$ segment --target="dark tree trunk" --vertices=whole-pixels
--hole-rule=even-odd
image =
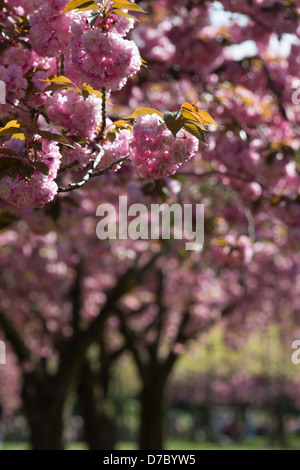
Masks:
[[[140,403],[141,407],[140,418],[139,447],[142,450],[163,450],[164,446],[164,432],[165,418],[164,395],[164,387],[156,387],[155,383],[144,386],[140,398]]]
[[[236,406],[235,411],[235,416],[236,434],[235,439],[234,437],[235,442],[239,443],[243,441],[245,434],[246,420],[247,406],[243,404],[241,404]]]
[[[213,394],[212,385],[214,377],[212,372],[208,372],[206,378],[205,386],[206,394],[206,398],[204,408],[204,420],[205,438],[208,443],[215,443],[218,441],[213,425],[213,412],[214,408],[213,401]],[[208,357],[211,352],[209,347],[207,350]]]
[[[277,404],[273,406],[272,411],[272,425],[270,437],[270,445],[274,446],[278,445],[283,448],[287,448],[288,444],[286,435],[284,415],[284,403],[282,398]]]
[[[85,439],[89,446],[90,450],[112,450],[115,448],[116,440],[116,428],[115,417],[113,412],[113,408],[108,398],[106,398],[101,385],[90,369],[89,365],[87,363],[82,372],[78,390],[79,399],[84,421],[84,429]]]
[[[204,408],[203,419],[204,423],[205,434],[205,438],[206,442],[211,443],[216,443],[217,441],[217,437],[213,427],[213,406],[209,403],[207,403]]]
[[[27,374],[24,379],[23,396],[24,409],[28,422],[30,430],[30,442],[33,450],[64,450],[63,433],[63,424],[64,407],[66,399],[66,395],[64,391],[60,390],[55,387],[55,390],[50,387],[45,390],[32,374]]]

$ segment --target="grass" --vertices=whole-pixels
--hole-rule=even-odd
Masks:
[[[198,443],[181,440],[172,440],[167,442],[166,450],[270,450],[271,448],[266,445],[266,439],[264,438],[257,437],[249,439],[238,445],[232,445],[223,446],[215,444],[210,444],[203,442],[198,442]],[[30,446],[29,443],[15,442],[5,442],[2,450],[29,450]],[[300,450],[300,437],[290,438],[289,443],[289,450]],[[128,443],[124,442],[117,445],[117,450],[137,450],[135,443]],[[87,450],[87,447],[85,443],[72,443],[67,446],[67,450]]]

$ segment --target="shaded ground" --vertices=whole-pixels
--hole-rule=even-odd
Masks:
[[[204,442],[195,443],[195,442],[173,440],[167,443],[167,450],[270,450],[271,448],[266,445],[266,440],[262,438],[251,438],[238,445],[228,445],[224,446],[212,444],[208,444]],[[19,443],[9,442],[4,444],[3,450],[29,450],[30,448],[28,443]],[[289,450],[300,450],[300,437],[296,438],[291,438],[289,441]],[[83,443],[73,443],[67,446],[67,450],[86,450],[87,446]],[[133,450],[138,449],[134,443],[120,443],[117,448],[119,450]]]

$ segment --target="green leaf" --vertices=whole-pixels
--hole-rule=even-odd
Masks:
[[[180,111],[185,118],[198,123],[198,127],[200,125],[201,129],[205,131],[210,131],[212,126],[215,128],[218,127],[216,123],[213,119],[206,111],[202,110],[197,107],[196,102],[191,104],[192,103],[185,102],[181,107]]]
[[[207,128],[204,123],[205,122],[199,122],[199,121],[195,119],[195,117],[194,113],[193,113],[188,110],[181,108],[180,113],[181,111],[181,113],[187,121],[188,121],[195,124],[196,125],[201,129],[203,130],[207,130]]]
[[[74,142],[78,144],[84,146],[82,145],[87,145],[89,143],[86,138],[79,136],[75,136],[71,135],[73,136],[68,136],[70,140],[71,139]]]
[[[32,122],[32,127],[35,128],[37,124],[38,119],[40,115],[40,114],[39,110],[35,115]]]
[[[70,11],[77,9],[77,12],[80,8],[80,10],[99,9],[99,6],[93,1],[73,0],[71,0],[67,5],[63,11],[61,12],[62,14],[67,12]]]
[[[37,161],[33,163],[33,166],[40,172],[46,176],[49,174],[49,169],[48,165],[43,162],[42,162]]]
[[[119,120],[112,123],[119,129],[126,129],[132,131],[132,125],[133,119],[132,122],[124,120]]]
[[[70,89],[70,85],[65,84],[61,84],[53,83],[52,84],[48,86],[41,92],[38,94],[44,93],[50,91],[56,91],[66,89]]]
[[[31,147],[32,147],[37,150],[42,151],[42,142],[38,141],[35,141],[31,143]]]
[[[113,9],[113,13],[118,15],[121,16],[132,19],[136,21],[140,21],[138,19],[133,16],[128,13],[125,12],[119,9],[115,9],[114,11]]]
[[[177,134],[184,125],[185,124],[185,120],[181,113],[179,112],[173,112],[175,113],[170,112],[166,112],[163,116],[165,122],[168,128],[172,133],[175,138]]]
[[[7,167],[0,168],[0,180],[6,176],[9,172],[10,170],[10,166],[5,166]]]
[[[26,137],[24,133],[15,133],[17,134],[13,134],[12,137],[14,139],[22,140],[26,140]]]
[[[154,114],[158,114],[163,120],[163,115],[157,110],[153,108],[140,108],[140,109],[136,111],[129,116],[123,118],[123,120],[133,120],[140,115],[144,115],[147,114],[151,115]]]
[[[34,168],[32,166],[26,165],[21,165],[20,170],[23,175],[24,176],[29,179],[31,178],[34,173]]]
[[[11,176],[14,180],[19,173],[20,169],[20,168],[22,164],[20,160],[15,160],[11,162],[10,169]]]
[[[183,128],[192,135],[199,139],[201,141],[206,145],[204,133],[202,129],[193,122],[186,122]]]
[[[20,133],[22,127],[23,128],[29,127],[26,124],[21,121],[15,120],[11,120],[13,121],[9,121],[4,127],[0,128],[0,136],[7,135],[12,135],[16,133]]]
[[[212,125],[218,127],[217,123],[214,120],[205,110],[202,110],[198,109],[198,113],[205,123],[207,125]]]
[[[87,19],[91,27],[93,27],[97,21],[100,15],[100,13],[96,12],[97,13],[92,13],[90,17]]]
[[[57,76],[56,74],[55,76],[51,76],[46,79],[40,79],[41,81],[45,81],[53,83],[62,84],[68,84],[72,85],[72,81],[67,77],[62,75]]]
[[[20,132],[20,128],[16,127],[8,127],[6,128],[2,128],[0,131],[0,136],[4,136],[7,135],[7,136],[15,134]]]
[[[116,137],[117,137],[115,132],[110,132],[106,134],[107,136],[107,137],[112,144],[115,141]]]
[[[117,8],[124,9],[131,11],[136,11],[144,13],[148,13],[139,6],[127,0],[119,0],[115,2],[114,1],[113,8]]]
[[[0,160],[0,169],[7,167],[9,168],[12,162],[16,160],[16,159],[8,157],[1,157]]]
[[[0,147],[0,154],[15,156],[18,156],[18,154],[13,150],[9,148],[5,148],[1,147],[3,148]]]
[[[203,130],[208,131],[208,129],[204,129],[201,123],[197,122],[198,121],[191,120],[187,118],[185,118],[185,122],[186,124],[190,124],[194,125],[200,129]]]
[[[30,51],[32,50],[32,47],[30,43],[25,41],[21,39],[18,39],[18,42],[24,46],[24,47]]]
[[[63,136],[58,134],[52,133],[48,131],[41,130],[37,130],[34,132],[39,135],[45,139],[50,141],[54,141],[66,146],[73,148],[75,147]]]
[[[82,90],[80,90],[81,95],[83,90],[88,91],[89,95],[94,94],[100,98],[101,100],[102,98],[102,92],[98,90],[92,89],[94,88],[84,82],[82,86]],[[106,102],[109,103],[110,103],[109,99],[110,98],[106,97]]]
[[[57,75],[49,77],[46,79],[40,79],[40,81],[45,82],[50,82],[50,84],[39,94],[50,91],[54,91],[66,89],[70,89],[69,90],[74,88],[74,85],[70,79],[62,75],[58,76]]]

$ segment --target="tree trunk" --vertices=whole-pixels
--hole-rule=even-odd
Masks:
[[[213,425],[213,410],[214,412],[213,395],[212,385],[214,378],[213,371],[209,371],[206,376],[205,387],[205,394],[206,392],[204,407],[204,422],[205,436],[206,442],[211,443],[216,443],[218,440]],[[210,346],[207,346],[207,353],[208,359],[212,353]]]
[[[64,422],[64,407],[66,399],[65,391],[50,387],[46,391],[37,381],[33,375],[29,374],[24,376],[23,397],[24,409],[30,429],[30,442],[33,450],[64,450],[63,436]]]
[[[211,443],[216,443],[217,441],[217,437],[213,427],[213,407],[210,403],[206,403],[204,407],[204,412],[203,414],[204,420],[205,438],[206,442]]]
[[[285,427],[284,412],[284,405],[282,397],[277,404],[273,406],[272,411],[272,425],[271,429],[270,442],[271,446],[275,446],[278,445],[283,448],[287,448],[288,446],[286,435]]]
[[[116,427],[115,418],[112,406],[109,399],[105,398],[101,385],[93,375],[88,364],[86,364],[82,372],[80,382],[78,388],[78,395],[84,421],[84,429],[85,439],[88,444],[90,450],[112,450],[115,448],[116,440]]]
[[[164,446],[164,427],[165,421],[164,392],[164,387],[155,387],[155,383],[150,383],[152,384],[144,386],[140,398],[140,403],[141,407],[140,418],[139,447],[142,450],[163,450]]]

